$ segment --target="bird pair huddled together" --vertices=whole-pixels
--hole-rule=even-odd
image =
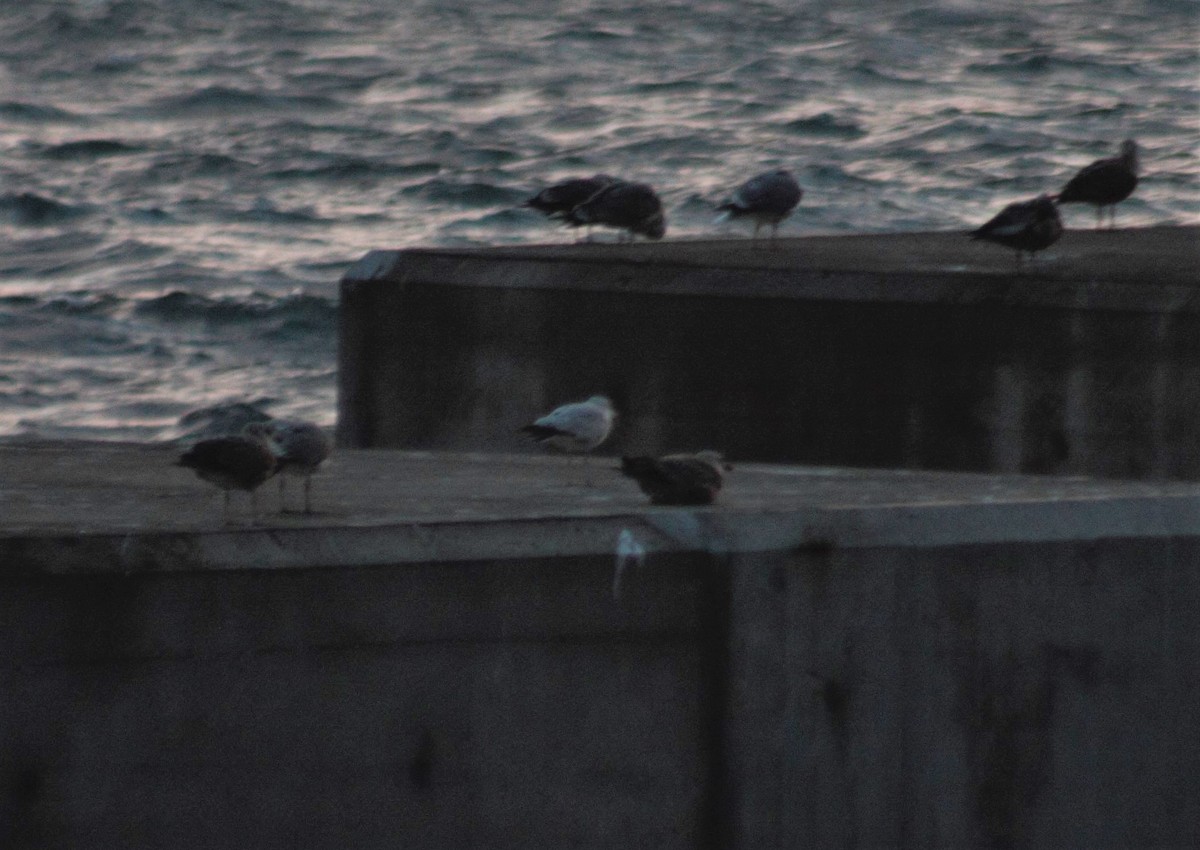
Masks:
[[[1019,263],[1026,251],[1032,258],[1035,253],[1048,247],[1060,238],[1064,229],[1056,206],[1073,203],[1093,204],[1097,211],[1097,228],[1102,224],[1104,209],[1109,209],[1111,226],[1115,226],[1115,205],[1131,195],[1138,182],[1138,149],[1133,139],[1122,142],[1119,156],[1098,160],[1083,168],[1067,182],[1057,195],[1041,195],[1029,201],[1010,204],[988,222],[969,234],[972,238],[988,241],[1015,249]]]
[[[665,235],[666,223],[661,200],[652,187],[643,183],[632,183],[602,173],[589,177],[571,179],[544,189],[523,204],[572,227],[599,225],[616,228],[631,241],[637,234],[656,240]],[[780,223],[792,213],[801,200],[802,191],[794,176],[785,169],[775,169],[755,176],[738,187],[728,201],[717,207],[718,221],[745,218],[753,221],[755,239],[763,226],[770,226],[773,239]]]
[[[623,456],[620,471],[635,480],[655,505],[710,505],[723,485],[724,473],[730,468],[718,451],[706,450],[691,454],[673,454],[660,457],[644,456]],[[521,428],[541,445],[560,452],[582,455],[593,450],[605,441],[611,433],[617,414],[611,400],[605,396],[597,395],[583,401],[562,405]]]
[[[300,420],[271,419],[267,421],[249,423],[237,434],[200,440],[181,455],[176,464],[193,470],[197,476],[219,487],[224,493],[223,514],[225,521],[229,522],[230,496],[232,490],[241,490],[250,493],[252,515],[257,517],[256,489],[273,476],[280,475],[280,512],[285,511],[284,490],[286,476],[302,477],[304,490],[304,514],[312,513],[310,495],[312,476],[332,452],[333,442],[322,428],[313,423]]]

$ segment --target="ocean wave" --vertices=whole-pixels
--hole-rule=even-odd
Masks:
[[[257,169],[254,163],[228,155],[201,151],[191,153],[180,152],[158,157],[146,167],[140,177],[148,182],[179,181],[201,178],[218,177],[227,177],[253,173]]]
[[[48,146],[40,152],[43,157],[56,160],[89,159],[138,153],[144,149],[139,146],[129,144],[118,140],[99,138],[95,139],[82,139]]]
[[[297,165],[266,171],[263,176],[275,180],[330,180],[334,181],[391,178],[397,177],[402,178],[428,176],[440,173],[444,169],[441,164],[433,161],[397,162],[380,159],[371,159],[349,154],[333,154],[323,157],[324,161],[309,165]]]
[[[1118,61],[1106,60],[1091,56],[1063,56],[1048,48],[1007,52],[987,62],[974,62],[966,66],[966,72],[1006,77],[1036,75],[1050,75],[1066,71],[1083,73],[1094,76],[1110,77],[1115,76],[1134,78],[1140,73],[1134,62],[1127,60]]]
[[[329,223],[330,219],[323,217],[311,205],[289,209],[280,207],[268,198],[260,196],[248,208],[238,209],[225,209],[220,216],[227,221],[254,224],[305,226]]]
[[[179,290],[175,290],[159,296],[139,301],[132,310],[136,317],[176,323],[200,322],[209,325],[236,325],[257,324],[268,330],[273,323],[275,328],[306,332],[331,331],[336,327],[337,305],[330,299],[304,294],[294,294],[279,298],[257,293],[247,297],[228,296],[214,297]]]
[[[0,118],[10,121],[37,123],[62,122],[70,122],[77,121],[78,117],[75,113],[53,106],[17,101],[5,101],[0,103]]]
[[[229,86],[213,85],[192,92],[160,98],[154,101],[142,111],[155,116],[187,117],[246,114],[267,111],[288,111],[332,110],[339,106],[339,102],[333,98],[317,95],[263,93]]]
[[[0,221],[7,220],[11,223],[21,226],[48,226],[55,225],[86,214],[89,209],[83,205],[70,205],[29,191],[17,194],[0,194]]]
[[[403,188],[399,194],[406,197],[416,197],[425,201],[470,207],[515,206],[527,199],[525,191],[479,181],[457,182],[441,178],[435,178],[419,184]]]
[[[38,311],[50,314],[69,316],[109,316],[114,314],[126,303],[123,299],[109,293],[89,291],[79,291],[57,294],[36,304]]]
[[[783,126],[785,130],[800,135],[838,138],[843,139],[858,139],[867,135],[867,131],[859,123],[849,119],[843,118],[831,112],[826,111],[802,118],[797,118],[787,122]]]

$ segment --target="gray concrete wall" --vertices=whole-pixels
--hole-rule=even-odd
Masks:
[[[515,429],[551,406],[602,391],[614,397],[622,416],[609,448],[620,453],[716,447],[736,459],[838,465],[1190,478],[1200,476],[1196,387],[1200,385],[1200,227],[1070,233],[1039,263],[1017,274],[1010,254],[951,234],[796,239],[765,250],[742,241],[372,253],[342,282],[339,435],[342,445],[520,451]]]
[[[907,548],[809,548],[728,555],[657,554],[627,575],[620,601],[611,598],[610,556],[337,569],[55,576],[4,581],[0,598],[3,628],[0,841],[5,847],[507,848],[1020,847],[1042,848],[1187,847],[1200,842],[1199,640],[1200,546],[1195,538]]]
[[[1200,843],[1200,529],[1200,484],[739,466],[712,509],[656,509],[615,472],[584,488],[575,466],[556,458],[341,450],[315,483],[316,515],[271,515],[222,526],[218,495],[171,462],[170,447],[53,445],[0,448],[0,848],[515,848],[1002,848],[1191,847]],[[616,540],[626,530],[646,549],[645,562],[627,565],[614,597]]]
[[[1178,848],[1200,846],[1200,800],[1185,777],[1200,775],[1200,631],[1195,620],[1200,594],[1197,542],[1125,540],[1077,545],[961,546],[927,550],[766,554],[740,561],[733,580],[732,713],[728,744],[738,815],[734,847],[969,848]]]
[[[713,810],[709,729],[716,717],[699,612],[703,576],[668,564],[641,583],[638,598],[621,607],[605,597],[612,561],[605,558],[360,569],[74,576],[3,582],[0,597],[3,646],[0,705],[0,846],[7,848],[420,848],[705,847]]]

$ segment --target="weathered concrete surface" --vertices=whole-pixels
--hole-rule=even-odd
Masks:
[[[951,233],[783,239],[772,245],[741,240],[372,252],[342,281],[339,440],[344,446],[522,451],[515,429],[557,403],[606,391],[623,413],[610,448],[631,453],[715,447],[738,459],[858,466],[1095,474],[1118,477],[1200,477],[1197,387],[1200,383],[1200,227],[1163,227],[1105,232],[1073,231],[1020,274],[1010,252]]]
[[[342,450],[315,482],[316,517],[267,514],[254,524],[222,527],[219,498],[159,446],[34,444],[0,446],[0,847],[729,847],[1195,847],[1200,803],[1193,791],[1200,753],[1200,485],[739,465],[714,508],[654,509],[600,457],[587,488],[579,467],[556,458]],[[614,599],[614,546],[626,528],[647,548],[646,562],[628,567]],[[276,504],[270,483],[260,496],[263,509]]]

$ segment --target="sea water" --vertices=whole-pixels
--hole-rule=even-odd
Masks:
[[[652,184],[664,199],[669,239],[738,234],[738,227],[714,224],[714,209],[741,180],[772,166],[793,169],[806,193],[783,235],[974,228],[1006,203],[1058,189],[1078,168],[1134,137],[1142,148],[1143,182],[1119,211],[1120,225],[1200,221],[1200,5],[1192,0],[862,2],[546,0],[403,2],[361,0],[27,0],[0,3],[0,437],[170,439],[198,421],[195,411],[250,402],[266,412],[334,422],[337,280],[368,249],[573,240],[520,202],[556,179],[602,172]],[[1090,208],[1068,207],[1067,226],[1092,227]]]

